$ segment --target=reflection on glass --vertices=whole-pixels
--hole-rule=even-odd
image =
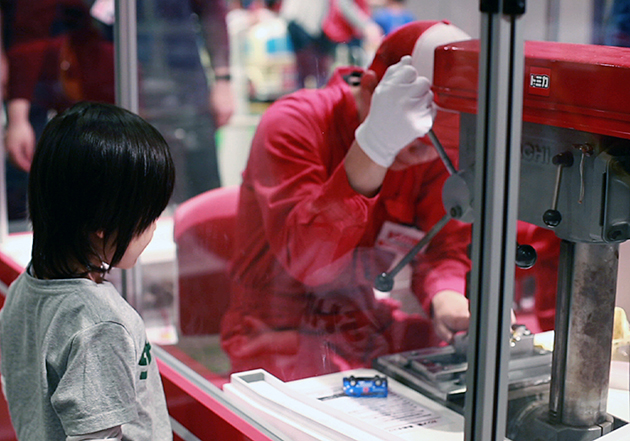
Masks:
[[[468,324],[468,306],[464,297],[469,262],[470,225],[453,219],[396,279],[391,293],[374,291],[374,278],[388,270],[444,215],[442,188],[449,175],[427,138],[397,158],[408,167],[392,167],[378,186],[378,195],[359,193],[364,183],[352,181],[353,134],[366,117],[362,110],[374,87],[360,66],[329,71],[331,82],[318,90],[300,91],[286,99],[260,99],[262,89],[238,88],[237,103],[246,102],[241,114],[263,110],[260,124],[256,123],[246,140],[227,147],[250,154],[239,183],[216,189],[179,205],[174,216],[174,239],[178,249],[175,282],[162,266],[153,275],[176,285],[177,325],[176,343],[162,346],[217,385],[225,384],[231,373],[261,367],[282,380],[292,380],[371,366],[381,357],[421,349],[456,351]],[[513,336],[520,352],[543,358],[543,387],[548,391],[550,352],[533,348],[532,334],[554,329],[560,241],[555,232],[542,222],[542,212],[551,208],[557,173],[553,160],[568,138],[572,144],[587,145],[591,136],[559,123],[559,112],[539,107],[551,81],[544,65],[527,77],[528,110],[522,145],[523,192],[516,243],[533,246],[538,258],[532,269],[516,268],[514,307],[517,322],[528,328],[515,327]],[[203,76],[196,76],[198,50],[182,51],[184,37],[173,35],[186,26],[168,24],[166,10],[144,1],[139,36],[145,103],[144,111],[170,138],[175,154],[191,133],[189,127],[207,116],[199,98],[206,95]],[[473,38],[457,46],[461,60],[444,53],[422,72],[431,79],[438,109],[434,130],[459,171],[470,169],[474,160],[475,125],[479,23],[478,3],[406,2],[419,20],[448,20]],[[528,4],[524,38],[531,41],[559,41],[553,61],[591,47],[566,45],[594,43],[596,31],[611,21],[609,15],[594,16],[591,2],[574,2],[570,15],[553,0],[546,5]],[[558,211],[567,213],[566,188],[581,188],[580,163],[589,174],[596,158],[576,148],[573,169],[563,172]],[[403,118],[392,104],[379,116],[380,130],[371,131],[369,139],[389,143],[405,131]],[[379,77],[404,54],[412,55],[420,31],[386,50]],[[445,362],[440,351],[436,361],[406,357],[436,377],[435,369],[459,364],[459,358]],[[567,89],[563,104],[573,106],[586,95],[583,84]],[[172,304],[168,283],[144,292],[159,305],[159,297]],[[239,41],[233,62],[246,59],[252,33]],[[527,44],[526,54],[537,61],[551,46]],[[370,178],[373,164],[364,161],[359,178]],[[233,74],[255,72],[251,65],[242,73],[232,64]],[[591,209],[585,204],[576,208],[586,216]],[[212,135],[206,132],[193,137],[203,140]],[[420,151],[421,163],[410,166]],[[176,77],[164,73],[174,68]],[[238,123],[232,120],[225,133]]]
[[[208,75],[213,75],[212,93],[225,89],[229,92],[228,44],[225,17],[226,12],[224,2],[208,1],[138,0],[137,5],[138,29],[138,52],[140,67],[140,113],[163,133],[171,148],[178,172],[176,188],[172,203],[178,203],[220,185],[216,151],[215,132],[218,125],[225,124],[224,117],[213,104]],[[202,57],[208,58],[209,53],[212,58],[212,71],[206,72]],[[221,104],[232,109],[231,94]]]
[[[26,225],[22,222],[26,217],[26,193],[27,175],[37,139],[51,115],[64,110],[78,101],[85,100],[113,103],[115,98],[114,87],[114,62],[111,15],[91,9],[88,3],[77,0],[59,0],[33,1],[24,0],[12,2],[2,2],[3,48],[6,58],[1,59],[7,72],[3,76],[3,95],[6,101],[7,121],[5,132],[5,146],[10,160],[7,167],[8,216],[13,223],[12,230],[24,229]]]

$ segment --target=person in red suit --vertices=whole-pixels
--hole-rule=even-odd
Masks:
[[[222,320],[222,346],[229,356],[233,372],[262,367],[279,378],[290,380],[370,365],[376,356],[450,342],[456,332],[467,330],[469,319],[468,301],[465,296],[466,275],[471,265],[466,252],[470,242],[470,226],[451,219],[412,263],[411,289],[425,313],[406,313],[395,300],[376,295],[372,284],[379,274],[390,269],[396,256],[387,240],[392,231],[406,240],[419,231],[428,232],[445,214],[440,195],[448,172],[425,135],[431,127],[455,164],[459,142],[459,115],[435,109],[427,75],[432,75],[433,47],[469,38],[465,33],[447,22],[421,21],[404,26],[384,40],[368,70],[352,67],[338,69],[323,89],[298,91],[274,103],[263,116],[255,134],[241,187],[233,256],[230,269],[233,282],[230,308]],[[416,51],[429,56],[409,57]]]

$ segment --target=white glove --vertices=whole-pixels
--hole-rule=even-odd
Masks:
[[[433,101],[433,94],[430,89],[430,83],[427,78],[418,76],[416,69],[411,64],[412,57],[404,56],[398,63],[389,67],[376,88],[372,97],[369,114],[355,132],[355,138],[362,150],[376,163],[387,168],[392,164],[399,151],[417,138],[425,136],[432,126],[436,111]]]

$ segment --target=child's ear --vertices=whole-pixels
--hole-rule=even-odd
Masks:
[[[100,260],[99,264],[102,262],[109,262],[108,257],[110,253],[108,250],[107,244],[105,242],[105,235],[103,230],[99,230],[101,231],[92,232],[89,237],[93,251],[96,253]]]
[[[103,246],[104,242],[104,231],[102,230],[98,230],[100,231],[90,233],[89,236],[90,241],[92,246],[96,249],[101,250]]]

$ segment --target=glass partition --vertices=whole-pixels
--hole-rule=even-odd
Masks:
[[[611,200],[629,200],[625,182],[630,121],[624,108],[627,51],[595,44],[622,44],[624,24],[617,2],[563,1],[528,2],[525,13],[512,13],[520,30],[510,31],[508,14],[499,14],[494,31],[480,10],[494,2],[409,0],[403,4],[417,21],[447,20],[460,31],[428,39],[430,66],[422,58],[417,67],[431,77],[438,110],[433,132],[421,140],[432,161],[387,173],[377,195],[359,195],[349,182],[348,153],[361,117],[361,74],[366,67],[385,70],[391,60],[372,65],[374,54],[388,36],[375,43],[367,21],[353,39],[327,46],[329,86],[281,100],[300,86],[300,63],[305,61],[291,16],[279,2],[231,1],[227,17],[234,112],[228,124],[217,130],[207,102],[215,82],[203,22],[187,1],[143,0],[137,3],[139,82],[139,112],[163,132],[178,163],[178,191],[161,224],[164,234],[146,251],[135,279],[112,274],[129,287],[130,299],[142,313],[151,337],[163,350],[210,383],[207,387],[285,439],[300,439],[293,424],[272,415],[275,404],[261,410],[251,392],[258,381],[272,387],[274,380],[261,374],[230,380],[230,374],[259,369],[292,386],[291,399],[313,393],[309,379],[333,373],[329,405],[347,389],[357,390],[354,376],[388,376],[391,393],[417,420],[385,430],[381,426],[354,439],[426,439],[437,436],[465,439],[480,439],[472,421],[464,422],[467,357],[477,361],[491,353],[497,372],[476,363],[475,377],[483,387],[488,376],[504,378],[489,395],[503,393],[508,407],[495,411],[510,440],[528,440],[560,424],[557,440],[579,433],[594,439],[616,431],[629,418],[608,402],[610,358],[624,359],[625,336],[612,343],[614,305],[628,303],[622,269],[617,287],[618,250],[624,265],[624,243],[630,233],[627,217]],[[497,162],[480,182],[480,147],[492,159],[489,138],[508,140],[509,171]],[[479,66],[479,58],[515,43],[512,66]],[[386,48],[398,56],[411,55],[424,28]],[[474,212],[509,186],[505,211],[484,211],[483,223]],[[475,331],[467,338],[468,314],[461,309],[462,294],[478,299],[473,307]],[[475,271],[484,253],[491,253],[503,267]],[[496,73],[498,92],[478,93],[480,81]],[[477,110],[498,112],[483,137]],[[213,190],[193,190],[194,174],[212,180]],[[508,235],[500,246],[484,242],[496,228]],[[496,107],[515,88],[520,91],[513,107]],[[374,17],[392,2],[367,1]],[[567,375],[575,366],[588,366],[588,377]],[[378,394],[378,379],[356,393]],[[319,78],[305,74],[304,88],[316,88]],[[504,40],[491,47],[486,38],[491,33]],[[504,129],[503,121],[513,117],[513,128]]]
[[[624,311],[630,307],[627,240],[630,236],[628,175],[630,54],[627,5],[621,0],[547,0],[543,2],[376,0],[336,1],[335,14],[325,14],[329,2],[275,1],[98,0],[59,8],[50,26],[37,26],[52,33],[55,53],[39,77],[9,73],[6,135],[10,139],[14,99],[31,98],[31,126],[36,129],[71,100],[113,100],[113,18],[118,19],[119,104],[138,112],[161,131],[171,146],[178,173],[177,189],[152,241],[133,272],[112,271],[111,279],[143,317],[167,382],[167,394],[179,387],[173,427],[179,438],[210,437],[203,421],[185,416],[190,398],[204,403],[206,412],[223,415],[225,408],[250,424],[243,435],[253,439],[405,439],[510,440],[627,439],[630,330]],[[432,129],[384,174],[378,145],[400,146],[407,93],[388,104],[372,103],[372,131],[354,148],[355,133],[367,112],[375,84],[402,55],[411,55],[415,69],[430,80],[436,112]],[[28,40],[16,2],[2,2],[4,47],[12,70],[33,59],[32,49],[45,47]],[[25,266],[29,235],[13,235],[1,248]],[[24,190],[24,173],[15,179],[8,170],[8,192]],[[415,19],[401,34],[387,26],[410,15]],[[11,232],[29,229],[23,217],[9,226]],[[224,112],[218,112],[216,91],[225,91]],[[21,96],[28,79],[36,78],[31,91]],[[376,156],[366,155],[370,144],[378,146]],[[313,28],[317,13],[328,18]]]

